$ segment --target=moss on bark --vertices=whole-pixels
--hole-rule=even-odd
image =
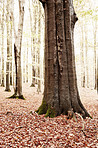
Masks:
[[[46,114],[45,115],[45,117],[51,117],[51,118],[55,117],[55,110],[50,106],[52,105],[48,105],[46,102],[46,101],[43,100],[41,105],[36,112],[38,113],[38,115]]]
[[[55,117],[55,112],[53,108],[49,105],[46,113],[45,117],[49,117],[48,116],[52,118]]]
[[[41,105],[36,112],[39,114],[37,115],[45,114],[47,110],[47,105],[46,101],[43,100]]]

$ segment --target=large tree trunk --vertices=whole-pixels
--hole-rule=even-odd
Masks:
[[[63,114],[67,114],[68,112],[73,110],[75,112],[81,113],[83,117],[89,116],[89,115],[86,110],[83,106],[80,100],[77,87],[76,73],[75,68],[74,44],[74,36],[73,38],[74,30],[74,25],[77,19],[74,9],[72,5],[72,0],[46,0],[45,7],[45,82],[44,87],[45,85],[43,101],[37,112],[39,113],[37,114],[46,114],[46,116],[50,116],[51,117],[59,115],[63,113]]]

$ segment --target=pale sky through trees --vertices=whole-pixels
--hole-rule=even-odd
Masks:
[[[88,68],[89,74],[91,69],[91,72],[92,71],[89,77],[91,82],[94,78],[93,68],[94,69],[93,63],[94,53],[93,46],[94,48],[94,36],[93,32],[95,28],[95,21],[93,18],[95,15],[97,20],[98,20],[98,11],[95,12],[96,9],[98,9],[98,1],[96,0],[85,0],[87,1],[82,1],[81,5],[78,1],[78,4],[76,7],[75,5],[75,10],[77,14],[79,20],[76,22],[75,26],[74,37],[76,61],[77,69],[77,73],[79,76],[79,78],[81,74],[81,70],[79,64],[80,66],[80,58],[81,46],[81,42],[84,42],[84,55],[85,53],[85,48],[86,44],[82,39],[81,27],[83,26],[83,35],[85,39],[85,33],[87,37],[87,46],[88,51],[87,52],[88,60],[88,64],[91,65],[92,65],[90,70]],[[30,0],[26,0],[25,2],[25,6],[24,23],[23,30],[22,49],[22,65],[23,67],[24,59],[24,55],[27,49],[25,48],[28,48],[28,61],[29,65],[32,65],[31,45],[31,36],[33,36],[35,38],[40,35],[38,31],[32,35],[31,31],[30,22],[29,3],[29,1],[30,1],[30,6],[32,15],[33,17],[34,10],[36,6],[35,3],[38,0],[34,1]],[[16,33],[18,28],[19,15],[18,0],[13,0],[14,6],[12,9],[12,10],[14,13],[14,18]],[[4,34],[4,46],[5,62],[6,60],[6,46],[7,42],[6,40],[7,36],[6,31],[6,22],[4,26],[5,27]],[[42,6],[41,5],[42,12],[41,17],[43,18],[42,25],[43,31],[45,26],[44,23],[44,10]],[[81,16],[81,13],[84,12],[91,10],[92,10],[93,14],[94,15],[85,15]],[[41,45],[42,50],[40,50],[41,59],[44,59],[44,45],[45,44]],[[97,30],[96,41],[97,41],[96,48],[97,56],[98,54],[98,30]],[[42,43],[44,40],[44,30],[42,34],[41,33],[41,38],[43,38],[43,39]],[[0,19],[2,16],[2,11],[0,11]],[[13,34],[13,45],[14,43],[14,32]],[[93,89],[93,82],[92,82],[91,86]],[[37,49],[38,44],[35,44],[35,45]],[[34,21],[32,21],[33,26],[34,25]],[[74,3],[77,2],[76,0],[74,0]],[[38,17],[39,13],[35,16]],[[1,44],[2,39],[0,41],[0,46]],[[37,20],[37,24],[39,21],[40,20]],[[98,28],[98,23],[97,21],[97,27]],[[4,71],[6,71],[5,68],[4,66]],[[29,67],[30,72],[28,73],[31,73],[31,71]],[[5,10],[5,15],[6,13],[6,8]],[[0,38],[2,38],[2,37],[0,34]],[[12,53],[13,55],[14,57],[14,53]],[[34,29],[34,27],[31,28]],[[1,54],[1,49],[0,52]],[[79,5],[79,7],[77,6]],[[1,66],[0,68],[1,70]],[[79,79],[80,82],[80,78]],[[30,83],[30,80],[29,81]]]
[[[29,9],[28,11],[29,7],[29,1],[26,1],[25,4],[25,11],[24,26],[24,36],[28,37],[29,39],[31,35],[30,30],[30,24]],[[75,40],[74,38],[75,42],[75,53],[78,54],[80,53],[79,43],[80,37],[81,34],[78,34],[80,29],[80,23],[81,21],[85,21],[86,20],[82,20],[82,17],[79,16],[77,12],[77,15],[79,19],[75,26]],[[91,31],[93,28],[92,19],[88,17],[86,21],[87,31],[87,35],[88,35],[90,42],[91,40],[93,45],[93,32]],[[98,1],[96,0],[88,0],[87,2],[87,6],[85,6],[84,11],[86,10],[93,9],[96,7],[98,7]],[[18,16],[19,18],[18,13],[18,0],[17,0],[15,1],[14,2],[14,10],[13,8],[15,17],[16,30],[17,29],[18,23]],[[91,51],[90,49],[89,55],[91,54],[92,56],[93,52],[92,49]],[[24,44],[23,46],[25,46],[25,42],[24,40],[26,39],[23,40]],[[30,0],[30,4],[31,3],[33,2]],[[76,8],[75,10],[77,11]],[[98,39],[98,36],[97,37]]]
[[[29,5],[29,0],[27,1],[25,1],[25,11],[24,20],[23,35],[23,42],[22,47],[24,52],[26,45],[27,47],[27,41],[28,43],[28,48],[30,48],[31,48],[31,41],[30,40],[32,39],[30,39],[32,35],[31,35],[30,20]],[[15,0],[14,3],[14,9],[15,21],[16,31],[18,27],[18,19],[19,15],[18,12],[19,14],[18,4],[18,0]],[[30,0],[31,12],[34,13],[32,12],[34,7],[35,7],[32,1],[33,0]],[[28,49],[29,51],[29,59],[28,57],[30,64],[31,62],[31,51]],[[44,53],[41,49],[41,55],[44,59],[43,55],[44,57]],[[43,11],[42,18],[44,14],[43,6],[42,8]],[[36,36],[39,36],[37,35],[40,33],[36,34]],[[38,22],[41,20],[37,20]],[[43,37],[44,39],[44,35],[43,33]],[[44,27],[44,23],[43,26],[41,27]],[[39,15],[38,13],[37,15]]]

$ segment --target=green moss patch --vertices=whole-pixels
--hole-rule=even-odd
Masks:
[[[48,116],[51,118],[55,117],[55,112],[53,108],[52,109],[50,105],[49,104],[48,109],[46,113],[45,117],[49,117]]]
[[[41,105],[38,109],[37,111],[34,111],[38,113],[38,115],[46,114],[45,115],[45,117],[50,117],[51,118],[55,117],[55,112],[53,108],[52,108],[50,104],[49,106],[46,102],[46,101],[43,100]]]
[[[43,100],[41,105],[36,112],[39,114],[37,115],[45,114],[47,110],[47,105],[46,101]]]

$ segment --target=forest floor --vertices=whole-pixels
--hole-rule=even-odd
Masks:
[[[37,148],[35,147],[42,148],[97,148],[97,136],[98,110],[98,96],[96,91],[94,90],[87,89],[81,88],[79,89],[80,93],[81,99],[84,105],[93,118],[94,119],[87,118],[83,120],[77,115],[76,114],[77,120],[78,121],[74,121],[74,119],[66,119],[66,115],[62,115],[54,118],[46,118],[42,115],[38,116],[34,111],[40,106],[42,99],[42,95],[41,93],[37,94],[36,88],[31,87],[30,88],[28,84],[25,84],[23,88],[23,94],[26,99],[27,100],[13,99],[8,99],[6,98],[12,95],[13,95],[13,88],[11,92],[5,92],[3,87],[0,87],[0,148]],[[82,129],[84,125],[84,129],[82,131]]]

